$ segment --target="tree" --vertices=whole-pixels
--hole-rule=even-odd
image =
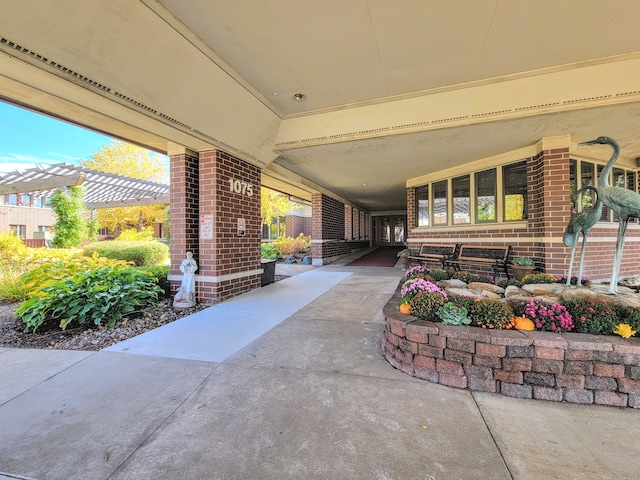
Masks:
[[[57,216],[57,221],[54,227],[55,236],[52,243],[55,248],[70,248],[77,247],[87,236],[87,225],[85,217],[84,190],[82,187],[75,186],[70,188],[57,189],[51,197],[51,204]]]
[[[162,157],[140,147],[119,141],[113,141],[110,146],[103,146],[100,151],[94,153],[91,159],[81,162],[84,167],[108,173],[123,175],[128,177],[162,183],[168,183],[168,161]],[[116,233],[128,228],[135,228],[139,231],[146,227],[152,226],[156,221],[161,223],[165,220],[167,205],[149,205],[148,206],[122,207],[99,209],[96,215],[97,220],[100,225]]]
[[[261,190],[261,212],[262,224],[266,225],[270,225],[275,217],[276,218],[285,215],[290,211],[302,207],[298,204],[293,202],[285,195],[279,192],[263,187]]]

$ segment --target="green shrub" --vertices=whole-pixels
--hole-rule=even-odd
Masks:
[[[91,324],[99,326],[103,323],[112,326],[123,317],[147,306],[156,304],[161,291],[152,275],[130,266],[119,265],[114,267],[107,266],[86,271],[77,271],[70,277],[55,281],[41,290],[39,294],[22,303],[14,314],[25,323],[25,330],[34,332],[42,326],[51,327],[57,324],[63,329],[72,324],[84,325]]]
[[[94,252],[98,253],[101,257],[116,259],[132,262],[137,266],[149,266],[162,264],[169,258],[169,248],[166,244],[153,240],[155,241],[116,241],[94,242],[84,247],[84,255],[91,256]]]
[[[419,318],[427,320],[437,320],[436,311],[445,304],[447,300],[440,292],[420,291],[412,297],[409,301],[411,308],[411,314]]]
[[[19,237],[15,236],[13,232],[0,234],[0,264],[5,264],[11,262],[27,253],[27,248]]]
[[[272,252],[274,248],[277,253],[277,259],[296,254],[302,254],[311,252],[311,237],[300,234],[297,238],[285,237],[281,237],[274,241],[262,245],[269,245],[269,247],[265,247],[270,256],[263,258],[272,258]]]
[[[261,257],[266,259],[275,260],[278,258],[279,254],[278,248],[272,243],[261,243]]]
[[[154,231],[153,227],[149,226],[144,228],[140,231],[134,228],[123,230],[117,238],[114,239],[117,241],[154,241]]]

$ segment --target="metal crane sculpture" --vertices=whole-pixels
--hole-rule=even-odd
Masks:
[[[631,217],[640,217],[640,194],[626,188],[613,186],[610,185],[609,177],[620,151],[618,143],[612,138],[605,136],[601,136],[596,139],[579,144],[584,145],[602,144],[611,146],[613,150],[612,156],[600,174],[598,180],[598,198],[602,200],[602,203],[611,209],[618,215],[619,223],[616,246],[616,250],[609,292],[611,294],[617,294],[618,290],[617,286],[627,225]]]
[[[580,232],[583,237],[580,259],[579,272],[577,279],[577,286],[581,286],[581,283],[588,232],[600,220],[603,208],[603,204],[596,188],[590,185],[583,187],[575,193],[572,199],[573,209],[577,206],[582,194],[588,190],[595,192],[597,199],[591,210],[585,211],[581,211],[572,216],[563,236],[563,242],[565,246],[572,247],[570,262],[567,276],[566,285],[569,286],[571,282],[575,252]]]

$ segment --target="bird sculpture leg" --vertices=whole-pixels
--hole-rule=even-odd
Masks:
[[[576,284],[578,287],[582,286],[581,279],[582,279],[584,260],[586,248],[587,239],[588,231],[583,231],[583,238],[581,250],[581,255],[580,260],[579,271]]]
[[[621,265],[622,256],[625,237],[628,221],[628,219],[620,219],[617,239],[616,246],[616,250],[612,275],[609,291],[610,294],[617,294],[618,290],[617,286],[618,282],[619,272]]]
[[[573,270],[574,256],[577,244],[577,240],[575,237],[577,237],[577,234],[575,234],[574,237],[572,249],[571,253],[570,262],[567,275],[566,284],[568,286],[570,286],[572,272]]]

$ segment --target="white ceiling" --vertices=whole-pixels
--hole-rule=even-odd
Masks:
[[[221,147],[264,168],[265,173],[297,187],[330,192],[373,212],[406,209],[406,179],[533,144],[544,136],[569,135],[576,142],[606,134],[619,140],[624,155],[640,157],[640,59],[640,2],[629,0],[521,0],[368,0],[278,1],[202,0],[78,1],[0,0],[0,36],[28,49],[29,53],[0,42],[0,97],[166,152],[167,141],[195,149]],[[36,53],[84,76],[81,82],[51,68],[32,59]],[[303,103],[292,100],[295,92],[307,95]]]

